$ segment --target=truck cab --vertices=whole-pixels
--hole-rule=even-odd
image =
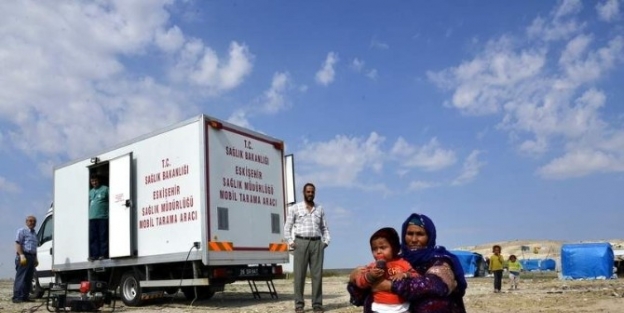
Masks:
[[[41,298],[46,288],[48,288],[50,283],[54,282],[54,276],[52,270],[53,228],[54,230],[53,207],[51,205],[48,211],[40,225],[37,234],[39,245],[37,249],[37,256],[39,264],[33,277],[32,285],[33,284],[31,293],[34,298]]]

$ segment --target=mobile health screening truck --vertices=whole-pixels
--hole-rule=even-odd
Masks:
[[[283,277],[281,264],[289,261],[288,245],[283,240],[283,226],[287,205],[294,201],[292,155],[284,156],[284,141],[204,115],[194,118],[119,145],[115,147],[55,168],[53,204],[39,229],[40,246],[38,250],[39,265],[33,282],[35,295],[41,296],[46,287],[61,283],[74,288],[86,281],[102,282],[110,290],[119,290],[121,299],[126,305],[137,306],[156,294],[177,293],[180,288],[187,298],[210,298],[217,291],[222,291],[225,285],[240,280],[270,280]],[[89,200],[90,178],[94,174],[99,175],[102,184],[109,187],[109,259],[89,260]]]

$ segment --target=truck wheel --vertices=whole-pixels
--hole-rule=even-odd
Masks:
[[[32,279],[32,287],[30,291],[30,297],[33,298],[39,299],[43,297],[44,291],[43,287],[42,289],[41,287],[38,278],[35,273]]]
[[[129,271],[123,274],[120,285],[120,295],[122,300],[125,305],[130,306],[140,306],[142,302],[141,295],[142,295],[141,288],[139,281],[134,272],[135,271]]]
[[[207,300],[211,299],[214,295],[215,291],[211,290],[211,288],[207,286],[197,286],[197,300]],[[184,287],[183,286],[182,291],[184,295],[187,300],[194,300],[195,298],[195,292],[194,287]]]

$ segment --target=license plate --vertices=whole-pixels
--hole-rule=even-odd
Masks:
[[[258,276],[259,274],[258,268],[242,268],[240,269],[239,270],[239,276],[244,276],[242,277],[249,276]]]

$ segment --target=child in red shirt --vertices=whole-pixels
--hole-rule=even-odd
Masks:
[[[387,227],[378,230],[370,237],[370,245],[373,256],[377,261],[368,265],[362,274],[352,278],[352,282],[361,288],[367,288],[379,281],[383,279],[389,279],[393,280],[418,275],[408,262],[398,256],[400,249],[400,239],[395,229]],[[395,313],[401,313],[408,312],[410,304],[397,295],[387,291],[375,291],[373,295],[372,311],[382,313],[390,312]]]

